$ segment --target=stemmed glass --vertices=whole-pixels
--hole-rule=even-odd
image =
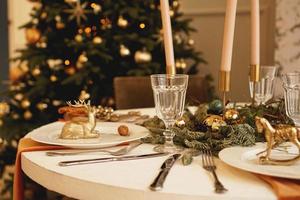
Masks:
[[[185,101],[186,91],[188,83],[188,75],[180,74],[175,75],[161,74],[151,75],[151,81],[154,97],[156,113],[159,118],[165,123],[166,129],[163,134],[165,138],[165,144],[154,147],[154,150],[158,152],[170,153],[174,153],[183,150],[183,147],[175,146],[173,142],[173,138],[175,135],[175,133],[169,129],[175,124],[175,121],[181,117],[184,111],[184,107]]]
[[[297,72],[293,73],[289,73],[282,75],[283,87],[284,87],[285,107],[287,116],[291,118],[294,122],[297,127],[300,127],[300,72]]]
[[[254,84],[251,80],[249,83],[250,91],[251,98],[253,98],[253,90],[255,90],[255,100],[257,104],[263,104],[265,103],[273,97],[274,89],[274,80],[276,75],[277,69],[277,67],[273,66],[261,66],[260,69],[260,80],[255,84],[255,88],[254,89]]]

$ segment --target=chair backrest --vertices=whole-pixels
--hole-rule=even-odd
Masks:
[[[153,107],[154,105],[153,92],[151,86],[150,76],[145,76],[143,77],[139,76],[134,77],[114,77],[114,91],[116,104],[116,108],[119,109],[142,108],[145,107]],[[207,91],[207,84],[205,79],[203,76],[195,75],[190,75],[189,80],[187,92],[186,101],[189,105],[196,104],[207,101],[208,96]]]

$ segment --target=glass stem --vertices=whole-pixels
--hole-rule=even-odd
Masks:
[[[171,131],[170,127],[171,128],[173,124],[173,122],[165,122],[166,128],[166,129],[163,134],[165,137],[165,145],[168,146],[172,146],[174,145],[173,140],[173,139],[175,135],[176,134],[172,131]]]

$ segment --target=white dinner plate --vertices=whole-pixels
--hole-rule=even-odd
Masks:
[[[29,133],[29,137],[33,140],[39,142],[52,145],[59,145],[68,147],[73,148],[100,148],[118,145],[119,144],[136,140],[145,137],[149,134],[149,130],[144,127],[132,124],[126,123],[104,122],[97,122],[96,130],[100,132],[100,138],[82,139],[60,139],[59,136],[61,132],[64,122],[55,122],[40,127],[34,130]],[[120,136],[117,130],[120,125],[126,125],[129,129],[129,136]]]
[[[238,146],[234,147],[226,148],[219,152],[219,158],[226,163],[231,166],[244,170],[251,172],[278,177],[294,179],[300,179],[300,161],[298,161],[294,164],[289,166],[262,165],[258,164],[258,158],[257,153],[263,151],[265,148],[265,144],[261,143],[257,143],[255,146],[249,147],[242,147]],[[272,151],[271,157],[278,159],[285,159],[290,158],[296,155],[291,155],[281,151],[273,150]],[[293,144],[289,144],[288,151],[290,153],[297,154],[298,150]]]

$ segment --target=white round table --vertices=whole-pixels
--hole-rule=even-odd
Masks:
[[[210,174],[201,167],[201,157],[196,157],[191,165],[187,166],[182,166],[181,161],[177,161],[171,170],[165,182],[163,190],[156,192],[151,191],[148,187],[158,173],[161,165],[168,156],[137,160],[114,162],[102,163],[63,167],[58,166],[58,162],[64,160],[72,160],[76,159],[101,157],[105,154],[97,153],[64,157],[50,157],[45,155],[45,151],[29,152],[22,153],[21,161],[22,169],[31,179],[48,189],[72,198],[89,200],[93,199],[114,200],[176,200],[227,199],[234,200],[251,199],[275,200],[276,197],[269,185],[264,182],[252,174],[229,166],[219,160],[216,160],[217,167],[217,173],[224,186],[228,189],[228,193],[220,194],[214,193],[213,180]],[[153,146],[149,144],[142,144],[128,154],[133,155],[145,153],[152,153]],[[154,115],[154,109],[138,109],[144,114]]]

